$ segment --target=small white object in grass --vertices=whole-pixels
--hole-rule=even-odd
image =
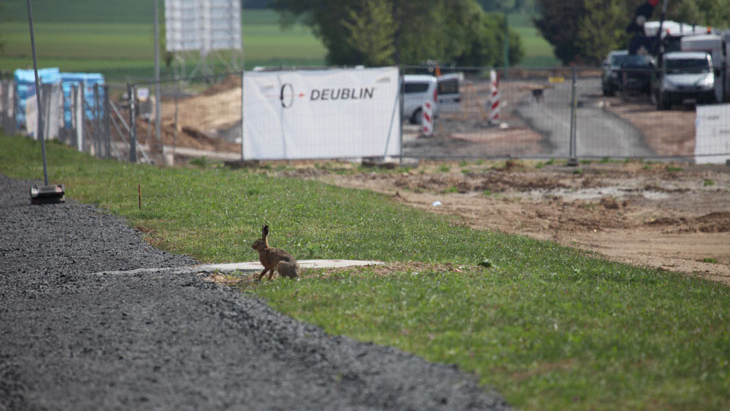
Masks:
[[[432,203],[432,206],[435,207],[441,206],[443,204],[439,201],[434,201],[436,202]]]

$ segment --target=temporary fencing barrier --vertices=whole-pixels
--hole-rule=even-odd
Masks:
[[[730,105],[673,105],[670,110],[660,110],[648,87],[625,87],[613,95],[604,95],[602,71],[596,68],[511,69],[495,82],[489,67],[440,67],[446,79],[458,79],[458,84],[450,84],[433,109],[432,135],[424,131],[424,124],[412,124],[395,109],[403,100],[395,93],[357,121],[334,110],[334,101],[318,101],[318,108],[296,117],[286,105],[303,106],[302,101],[313,98],[312,90],[341,89],[335,82],[326,82],[298,91],[290,80],[294,74],[280,70],[266,74],[280,77],[268,92],[262,84],[245,89],[240,73],[188,82],[166,80],[162,82],[160,117],[142,110],[156,96],[136,93],[140,89],[153,89],[154,83],[138,83],[116,91],[116,98],[107,98],[106,86],[97,86],[98,98],[71,87],[67,101],[76,114],[62,123],[66,131],[59,131],[59,138],[82,150],[125,160],[171,163],[180,158],[200,158],[227,160],[254,159],[385,157],[392,155],[423,159],[518,158],[577,160],[611,158],[671,159],[704,162],[722,162],[730,158],[730,132],[721,120],[730,118]],[[26,124],[17,124],[18,100],[12,79],[4,78],[0,84],[0,123],[6,133],[27,132]],[[372,134],[375,123],[380,124],[377,147],[357,148],[344,154],[339,144],[354,137]],[[435,74],[434,66],[400,68],[400,74]],[[319,132],[314,126],[321,127],[332,139],[324,143],[313,138]],[[304,131],[298,154],[289,138]],[[267,110],[274,113],[289,112],[273,121],[263,120]],[[267,104],[247,96],[257,87],[262,99],[271,97]],[[492,119],[492,102],[499,102],[499,120]],[[255,136],[259,149],[245,145],[246,137]],[[276,148],[280,151],[257,157],[256,151]],[[160,137],[153,131],[158,120],[161,126]],[[282,142],[287,142],[287,155],[282,152]],[[80,116],[78,107],[85,107],[86,111]],[[100,113],[98,120],[89,113]]]

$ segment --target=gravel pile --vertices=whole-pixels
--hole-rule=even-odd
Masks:
[[[70,201],[61,205],[29,206],[28,183],[0,176],[0,411],[9,410],[339,410],[509,410],[502,397],[478,386],[475,379],[452,366],[430,363],[399,350],[327,335],[318,328],[278,314],[260,300],[203,280],[201,274],[179,275],[160,273],[100,275],[101,271],[189,265],[196,262],[188,257],[168,254],[147,245],[136,230],[129,228],[122,219],[103,213],[93,207]]]

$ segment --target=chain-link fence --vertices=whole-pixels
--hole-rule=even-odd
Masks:
[[[511,69],[506,72],[498,68],[499,80],[494,84],[490,78],[491,68],[441,68],[437,74],[435,67],[408,67],[400,69],[406,85],[402,88],[402,156],[427,159],[496,158],[637,158],[652,159],[665,158],[691,160],[695,158],[696,112],[694,105],[675,105],[668,110],[660,110],[652,97],[648,72],[640,86],[630,82],[631,76],[619,72],[619,87],[606,93],[606,78],[598,68]],[[139,83],[116,89],[97,85],[91,94],[71,89],[63,94],[64,114],[59,121],[58,138],[79,149],[99,156],[163,164],[194,158],[236,160],[242,157],[242,89],[241,72],[227,75],[181,81],[166,80],[161,83],[160,135],[156,131],[154,83]],[[418,74],[442,75],[432,135],[424,135],[419,113],[412,112],[409,79]],[[11,80],[3,80],[0,89],[1,124],[6,134],[28,133],[29,123],[18,121],[18,99]],[[44,86],[44,115],[53,116],[46,108],[54,106],[53,91],[46,91]],[[720,145],[706,154],[730,155],[730,148]],[[45,135],[55,136],[49,129]]]
[[[172,164],[181,159],[203,158],[217,160],[237,160],[241,158],[241,145],[242,91],[241,72],[216,76],[199,77],[185,80],[165,80],[160,83],[161,97],[159,119],[159,136],[157,135],[155,89],[155,83],[138,83],[129,85],[125,98],[131,95],[137,97],[134,101],[136,116],[129,117],[130,129],[130,137],[154,162]],[[130,107],[130,100],[124,103],[125,108]]]
[[[3,78],[0,82],[0,124],[6,135],[23,134],[36,139],[41,135],[46,139],[56,139],[80,150],[102,158],[123,157],[112,142],[123,137],[111,130],[112,113],[109,86],[101,84],[88,84],[84,81],[47,83],[41,84],[40,97],[40,106],[35,93],[35,85],[20,87],[13,80]],[[41,110],[41,124],[37,122],[39,105]]]
[[[658,110],[651,94],[651,72],[638,73],[642,79],[641,84],[630,83],[636,73],[618,73],[619,88],[617,92],[604,93],[604,82],[613,80],[604,77],[600,69],[586,68],[561,68],[541,70],[512,69],[507,72],[497,70],[500,77],[495,98],[487,68],[455,68],[441,71],[459,75],[459,100],[441,99],[439,114],[434,123],[435,132],[432,137],[424,137],[417,126],[404,126],[404,155],[425,158],[516,157],[545,158],[570,158],[573,154],[579,158],[693,158],[695,154],[695,109],[693,105],[675,105],[672,110]],[[495,104],[499,111],[499,119],[490,119]],[[411,68],[405,72],[423,72],[424,68]]]

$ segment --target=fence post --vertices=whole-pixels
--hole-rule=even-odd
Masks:
[[[101,139],[100,124],[100,102],[99,87],[98,83],[93,86],[94,103],[93,106],[93,119],[94,129],[93,138],[94,154],[98,157],[102,156],[100,140]]]
[[[137,162],[136,149],[137,142],[136,140],[135,99],[135,86],[128,83],[127,86],[129,102],[130,122],[130,162],[135,163]]]
[[[84,152],[84,146],[85,144],[84,139],[85,117],[85,98],[84,93],[85,87],[83,81],[74,86],[76,91],[75,109],[76,127],[76,136],[77,148],[79,152]]]
[[[398,91],[399,99],[399,110],[398,114],[399,122],[399,142],[400,148],[399,161],[399,165],[403,165],[403,120],[404,120],[402,116],[404,108],[404,93],[405,95],[404,86],[404,71],[403,67],[399,64],[399,87]]]
[[[574,167],[578,165],[577,154],[577,146],[576,142],[577,132],[576,115],[577,105],[576,88],[577,74],[576,67],[572,66],[571,107],[570,129],[569,144],[569,159],[567,165]]]
[[[11,80],[11,84],[9,88],[10,95],[9,100],[10,98],[10,119],[9,126],[10,126],[6,132],[9,135],[15,135],[17,132],[17,122],[18,102],[15,82]]]
[[[0,121],[0,125],[5,133],[8,129],[9,107],[9,92],[8,90],[10,82],[6,79],[2,79],[1,92],[2,90],[2,109]]]
[[[41,102],[37,107],[39,110],[43,109],[40,113],[43,119],[42,123],[38,125],[38,134],[37,138],[42,135],[44,140],[48,140],[50,135],[50,124],[51,104],[52,84],[41,84],[41,92],[40,96]]]
[[[103,130],[105,150],[104,158],[111,158],[111,148],[110,119],[110,106],[109,85],[104,85],[103,88]]]
[[[245,101],[244,95],[245,89],[245,65],[241,73],[241,130],[241,145],[240,149],[241,153],[241,161],[244,161],[244,154],[245,156],[244,147],[244,143],[245,117],[244,119],[245,105],[244,107]],[[177,136],[177,91],[176,89],[175,102],[175,136]],[[177,86],[177,79],[176,84]]]

